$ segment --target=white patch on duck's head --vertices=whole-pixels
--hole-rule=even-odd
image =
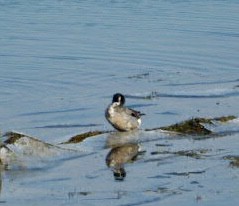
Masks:
[[[140,127],[142,120],[141,122],[141,118],[137,119],[137,121]]]

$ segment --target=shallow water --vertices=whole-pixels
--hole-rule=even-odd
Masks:
[[[65,141],[73,135],[92,130],[113,129],[104,119],[104,110],[111,100],[113,92],[121,92],[126,94],[128,105],[147,114],[143,119],[142,128],[152,128],[167,125],[193,117],[211,117],[227,115],[239,115],[238,109],[239,91],[239,29],[238,25],[239,13],[239,5],[237,1],[159,1],[136,0],[132,1],[52,1],[46,0],[38,2],[0,0],[0,43],[1,47],[0,52],[0,127],[2,134],[12,129],[54,144]],[[91,155],[59,161],[55,166],[50,164],[49,168],[14,171],[3,171],[2,176],[2,189],[0,201],[5,204],[13,205],[40,204],[53,205],[78,204],[82,202],[86,205],[154,205],[160,202],[170,205],[176,202],[182,205],[193,205],[200,201],[204,202],[208,205],[235,205],[238,200],[238,169],[228,167],[228,161],[222,159],[224,155],[238,155],[238,133],[234,132],[230,137],[226,135],[219,138],[195,141],[190,138],[182,139],[174,139],[162,133],[149,133],[137,135],[143,139],[142,146],[147,152],[142,159],[126,166],[127,174],[126,181],[120,182],[114,181],[112,173],[105,164],[105,157],[110,150],[105,148],[106,135],[90,139],[77,146],[79,150]],[[179,157],[166,158],[159,154],[155,161],[150,161],[151,157],[150,152],[159,149],[154,145],[163,143],[168,144],[170,150],[209,149],[209,157],[201,160]],[[172,175],[176,172],[197,172],[204,171],[198,174]],[[238,131],[238,122],[224,129]]]

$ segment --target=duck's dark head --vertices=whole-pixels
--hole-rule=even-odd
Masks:
[[[121,94],[121,93],[117,93],[113,95],[112,103],[116,102],[120,104],[118,105],[124,105],[125,101],[125,99],[124,95]]]

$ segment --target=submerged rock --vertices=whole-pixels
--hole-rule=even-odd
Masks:
[[[4,136],[8,137],[7,138],[0,147],[0,163],[4,169],[18,168],[22,168],[41,167],[46,166],[48,161],[57,156],[63,156],[71,151],[66,149],[47,143],[42,141],[36,138],[23,134],[15,132],[7,132]]]
[[[12,132],[8,132],[4,135],[8,137],[8,139],[3,142],[6,144],[14,144],[16,141],[25,136],[26,135],[24,135],[20,133],[14,132],[10,131]]]
[[[9,132],[4,135],[8,137],[4,142],[5,145],[14,152],[15,151],[17,151],[17,153],[21,153],[25,155],[34,156],[47,156],[53,154],[55,154],[60,148],[58,147],[42,141],[36,138],[23,134],[15,132]]]
[[[1,145],[0,148],[0,168],[3,169],[8,169],[8,167],[11,163],[15,161],[17,157],[16,158],[16,154],[13,153],[15,152],[13,152],[5,145]]]

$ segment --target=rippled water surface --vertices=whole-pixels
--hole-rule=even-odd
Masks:
[[[57,144],[76,134],[93,130],[107,130],[113,128],[105,121],[104,111],[116,91],[126,95],[126,104],[147,114],[143,119],[142,129],[168,125],[194,117],[214,117],[226,115],[239,116],[238,106],[239,96],[239,2],[235,0],[227,1],[212,0],[206,1],[160,0],[104,1],[66,1],[62,0],[24,1],[12,1],[0,0],[0,127],[1,133],[13,130],[33,136],[50,143]],[[141,146],[147,153],[138,161],[128,165],[126,181],[118,182],[113,180],[112,174],[105,164],[105,157],[109,150],[105,146],[108,137],[104,135],[86,141],[76,147],[90,155],[78,156],[38,169],[6,171],[2,172],[2,189],[0,197],[0,203],[12,205],[38,205],[53,205],[72,205],[81,203],[85,205],[156,205],[160,202],[170,205],[174,204],[191,205],[203,202],[208,205],[238,205],[238,168],[228,168],[228,161],[222,160],[225,155],[231,154],[238,155],[238,121],[234,121],[232,126],[225,129],[237,131],[231,135],[195,142],[191,139],[174,139],[164,134],[148,133],[139,135],[143,140]],[[188,158],[159,156],[153,161],[150,152],[161,150],[160,143],[164,144],[170,150],[207,149],[209,158],[197,160]]]

